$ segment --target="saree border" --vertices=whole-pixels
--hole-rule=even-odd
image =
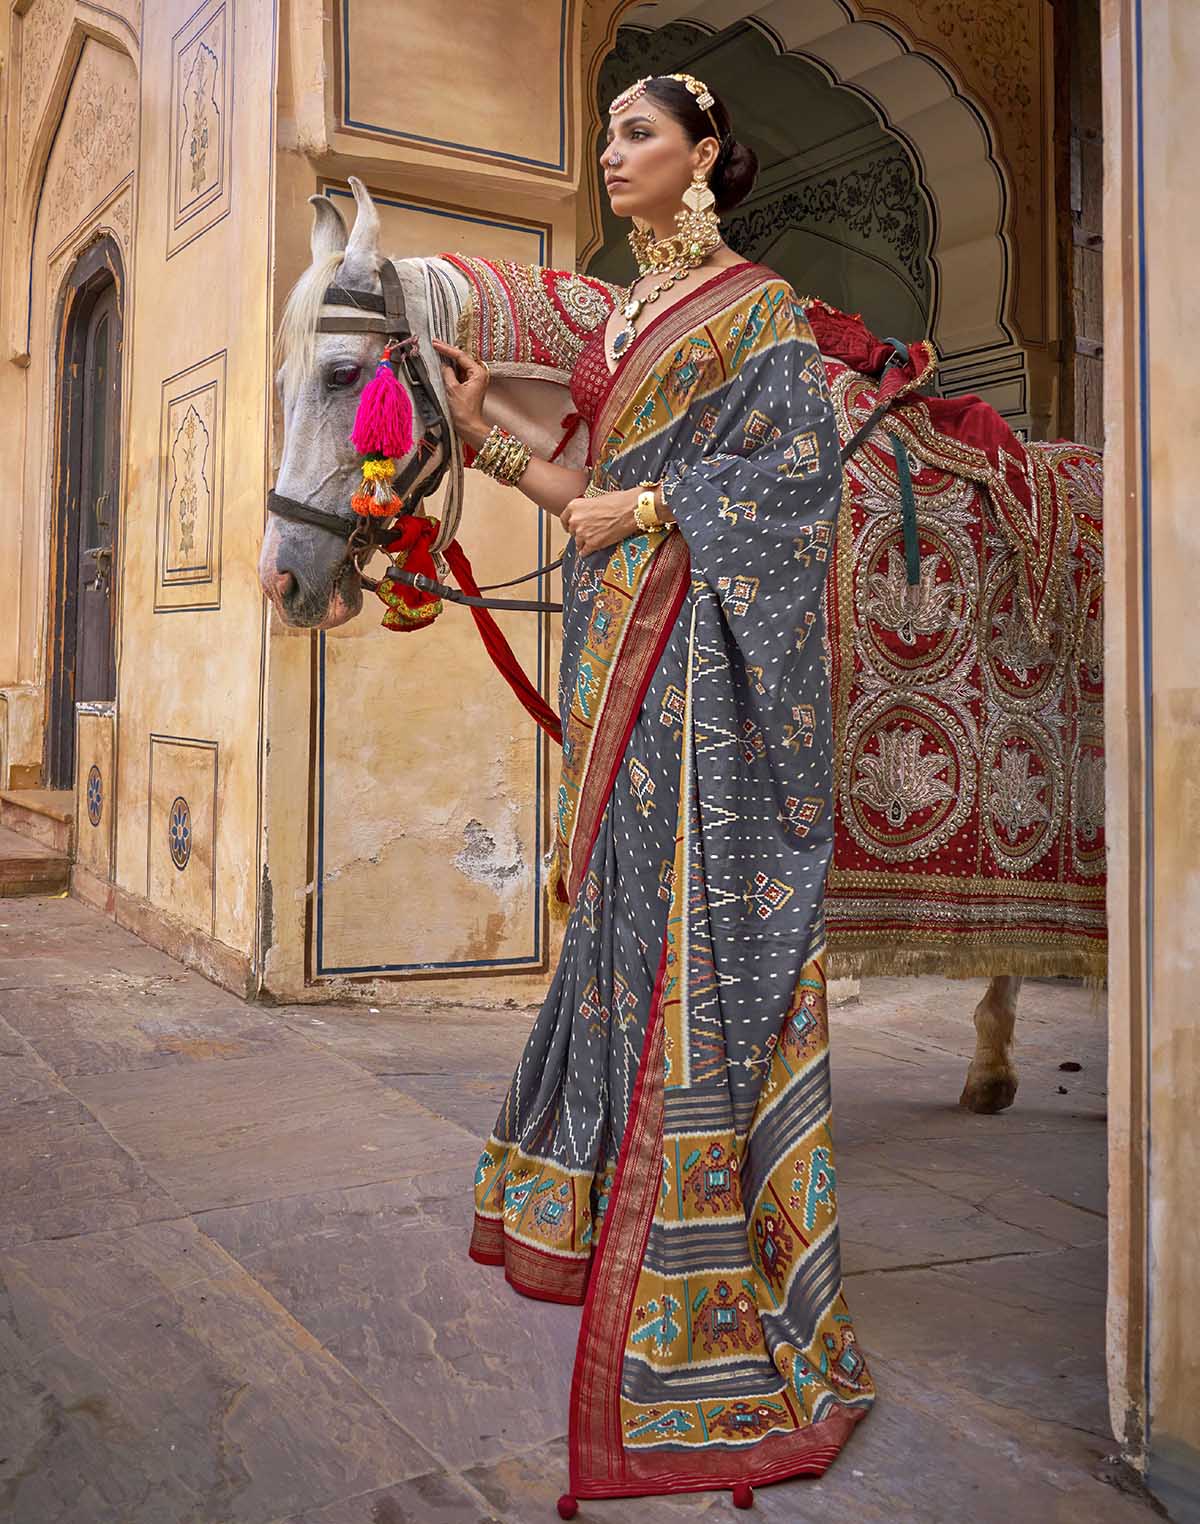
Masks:
[[[570,1492],[577,1498],[629,1497],[731,1488],[739,1484],[760,1485],[800,1476],[822,1476],[870,1408],[839,1408],[827,1418],[806,1427],[768,1434],[748,1447],[694,1451],[631,1452],[624,1447],[621,1420],[621,1377],[633,1308],[659,1191],[665,1104],[663,1061],[669,935],[664,936],[645,1041],[605,1225],[589,1276],[571,1386],[568,1447]],[[796,1418],[785,1391],[781,1394],[792,1418]]]
[[[632,393],[649,379],[649,369],[637,380],[630,382],[634,357],[645,352],[651,338],[658,336],[664,349],[716,315],[712,310],[704,314],[693,313],[694,305],[719,286],[723,293],[726,283],[732,287],[724,306],[771,281],[783,283],[782,278],[765,266],[754,262],[747,262],[723,269],[683,299],[658,314],[636,338],[609,379],[609,383],[598,403],[590,437],[590,454],[595,458],[597,441],[610,432],[629,401],[629,395],[620,395],[623,382],[627,392]]]
[[[690,585],[690,554],[681,533],[669,533],[653,556],[645,572],[621,642],[620,652],[606,678],[602,704],[593,724],[567,844],[569,871],[567,882],[568,901],[575,904],[628,743],[649,686],[671,634]]]
[[[476,1212],[468,1252],[469,1258],[480,1264],[504,1268],[506,1282],[518,1293],[532,1299],[568,1305],[581,1305],[584,1300],[592,1258],[560,1255],[537,1249],[505,1234],[503,1219],[487,1218]]]

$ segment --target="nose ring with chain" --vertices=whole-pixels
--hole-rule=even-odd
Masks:
[[[610,155],[609,160],[610,166],[614,167],[618,167],[623,164],[623,156],[619,153],[614,153]]]

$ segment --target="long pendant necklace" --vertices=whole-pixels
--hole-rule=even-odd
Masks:
[[[620,310],[626,323],[614,336],[608,346],[609,363],[615,368],[621,356],[636,336],[638,320],[646,307],[657,299],[690,272],[689,265],[682,265],[670,271],[653,285],[643,297],[634,295],[631,286],[626,292],[626,299]]]

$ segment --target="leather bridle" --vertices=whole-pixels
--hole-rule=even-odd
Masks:
[[[398,512],[411,512],[414,506],[438,488],[449,465],[451,427],[430,382],[427,369],[408,319],[403,289],[394,264],[388,259],[380,266],[381,293],[330,285],[323,294],[326,305],[360,308],[360,315],[321,315],[316,326],[318,333],[376,333],[388,341],[387,359],[399,381],[402,370],[420,428],[417,447],[392,484],[399,501]],[[392,538],[390,527],[393,515],[383,520],[334,513],[285,496],[273,490],[268,495],[268,511],[284,519],[321,529],[347,541],[355,561]],[[431,450],[438,452],[437,463],[427,475],[421,476]]]
[[[450,464],[452,443],[452,428],[435,392],[408,317],[402,283],[392,261],[386,259],[380,266],[381,293],[330,285],[323,294],[325,305],[359,308],[359,315],[322,315],[316,326],[318,332],[379,334],[387,341],[386,357],[399,381],[402,374],[411,396],[420,430],[415,451],[392,483],[398,501],[397,514],[381,517],[336,514],[270,490],[267,503],[268,511],[283,519],[321,529],[347,541],[347,552],[363,584],[373,591],[379,584],[363,572],[362,565],[373,551],[384,548],[394,537],[393,519],[413,512],[419,503],[438,489]],[[534,600],[490,599],[472,596],[415,573],[392,566],[388,577],[452,602],[472,607],[541,612],[561,612],[561,604]],[[561,558],[524,576],[480,590],[491,591],[547,575],[561,566]],[[430,453],[437,452],[437,462],[427,475],[422,475]]]

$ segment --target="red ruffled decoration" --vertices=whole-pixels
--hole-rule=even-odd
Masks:
[[[820,352],[864,375],[879,378],[896,353],[891,343],[872,334],[859,315],[846,314],[818,300],[804,306]],[[1001,416],[978,396],[969,395],[950,399],[923,396],[920,401],[937,429],[966,445],[983,450],[996,465],[1003,450],[1023,459],[1024,448]],[[932,346],[922,340],[909,345],[909,362],[889,369],[878,391],[881,400],[930,378],[936,360]]]
[[[395,567],[438,581],[438,573],[430,548],[439,528],[439,521],[424,516],[406,515],[399,518],[394,526],[396,537],[386,545],[386,551],[393,556]],[[385,575],[377,590],[377,594],[389,609],[382,622],[385,628],[396,631],[407,631],[423,627],[431,622],[442,612],[443,604],[436,596],[397,582]]]

